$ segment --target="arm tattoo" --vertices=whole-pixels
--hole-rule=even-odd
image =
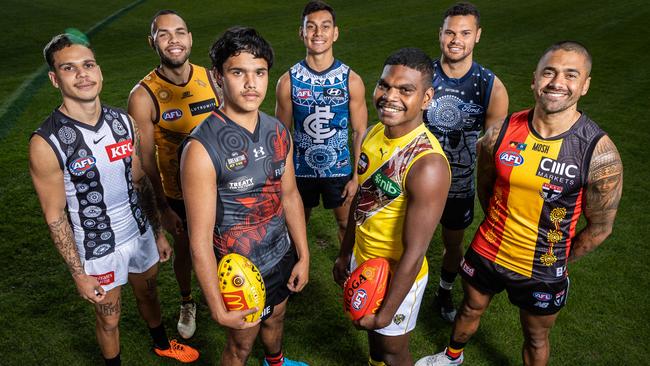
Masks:
[[[48,224],[49,232],[54,243],[67,265],[70,272],[73,276],[85,274],[79,256],[70,224],[65,210],[63,210],[59,218]]]
[[[623,177],[623,166],[617,150],[613,143],[608,137],[604,137],[596,145],[589,168],[588,183],[585,194],[584,214],[588,224],[577,236],[571,248],[570,260],[573,261],[593,250],[603,242],[611,232],[622,193]]]
[[[142,162],[142,156],[140,147],[141,143],[140,133],[135,123],[131,122],[134,133],[134,152],[138,158],[139,164],[140,164],[139,168],[142,173],[142,177],[135,182],[135,188],[139,195],[140,201],[139,199],[140,205],[144,213],[151,224],[156,240],[161,229],[161,221],[155,191],[151,182],[146,175]]]

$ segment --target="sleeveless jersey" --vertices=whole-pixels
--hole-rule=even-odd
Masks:
[[[215,110],[205,121],[200,124],[190,136],[202,143],[209,155],[215,168],[217,179],[217,197],[216,218],[213,241],[219,258],[229,253],[235,252],[247,257],[265,274],[277,264],[291,246],[288,233],[282,204],[281,181],[291,141],[288,131],[280,121],[260,112],[256,130],[252,133],[231,120],[219,110]]]
[[[169,197],[175,199],[183,199],[178,178],[179,174],[178,147],[185,137],[201,122],[207,117],[208,113],[219,106],[218,95],[211,77],[205,68],[190,63],[190,76],[187,83],[180,85],[176,85],[163,76],[156,68],[139,82],[152,97],[156,110],[156,117],[154,121],[154,141],[157,153],[157,162],[165,194]]]
[[[359,175],[360,191],[354,218],[356,223],[355,247],[353,251],[356,262],[360,264],[371,258],[382,257],[388,259],[392,266],[400,260],[404,249],[402,240],[404,221],[406,214],[408,197],[406,193],[406,179],[411,166],[420,158],[429,154],[437,153],[444,157],[444,154],[436,138],[427,130],[426,126],[422,124],[404,136],[391,140],[384,135],[385,125],[378,123],[368,131],[363,143],[357,170]],[[417,276],[418,280],[428,273],[428,267],[426,257]]]
[[[290,72],[293,117],[294,123],[294,157],[295,173],[297,177],[343,177],[352,174],[352,163],[348,143],[349,105],[349,67],[337,60],[326,71],[318,72],[311,69],[304,60],[291,67]]]
[[[589,166],[594,147],[604,132],[583,113],[577,121],[568,131],[558,136],[546,139],[539,136],[532,127],[532,111],[523,111],[512,115],[505,121],[495,146],[496,181],[486,217],[480,226],[471,245],[474,250],[485,258],[526,277],[548,282],[562,281],[567,275],[566,266],[572,239],[576,233],[576,226],[582,210],[583,195],[587,182]]]
[[[102,105],[102,113],[96,125],[91,126],[72,119],[56,109],[34,133],[39,135],[47,141],[55,153],[63,173],[67,207],[79,255],[81,259],[92,260],[113,253],[116,247],[145,232],[148,224],[139,204],[139,198],[132,181],[133,127],[125,111]]]
[[[433,82],[434,94],[433,99],[429,107],[424,113],[424,120],[430,130],[438,139],[450,163],[452,174],[452,182],[449,192],[449,198],[464,198],[473,197],[475,192],[474,179],[474,173],[476,157],[476,142],[483,127],[495,76],[491,71],[474,62],[468,72],[461,79],[449,78],[444,72],[440,64],[440,60],[435,60]]]

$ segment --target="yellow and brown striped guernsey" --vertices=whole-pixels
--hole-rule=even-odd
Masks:
[[[156,147],[156,156],[163,186],[166,196],[176,199],[183,199],[178,179],[179,165],[177,151],[179,145],[187,135],[215,109],[219,106],[220,102],[211,76],[205,68],[190,63],[191,70],[188,82],[181,85],[176,85],[163,76],[156,68],[139,82],[152,97],[156,110],[156,114],[154,130],[154,139]]]
[[[605,133],[583,113],[576,123],[566,132],[556,137],[544,139],[535,132],[531,124],[532,110],[526,110],[512,115],[504,124],[497,140],[494,158],[497,176],[487,215],[476,234],[471,247],[485,258],[526,277],[551,282],[559,281],[567,275],[566,264],[582,207],[583,192],[586,185],[589,165],[594,146]]]

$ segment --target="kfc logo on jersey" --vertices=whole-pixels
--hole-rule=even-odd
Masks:
[[[84,174],[95,165],[96,159],[92,156],[81,157],[76,159],[70,163],[69,168],[70,173],[76,176],[80,176]]]
[[[115,278],[114,277],[114,271],[112,271],[107,273],[96,275],[92,275],[91,273],[91,276],[96,278],[100,285],[105,286],[110,284],[114,282]]]
[[[296,92],[296,97],[299,99],[308,99],[312,97],[312,91],[308,89],[298,89]]]
[[[132,155],[133,150],[132,139],[128,139],[115,144],[107,145],[105,148],[107,152],[110,162],[114,162],[114,161],[123,159]]]
[[[524,163],[524,159],[519,153],[512,151],[505,151],[500,154],[499,159],[501,163],[502,164],[508,166],[519,166],[523,164]]]

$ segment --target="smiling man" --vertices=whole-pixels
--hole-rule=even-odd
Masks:
[[[406,48],[397,51],[388,57],[374,92],[373,100],[381,122],[370,128],[364,140],[357,170],[360,181],[360,188],[351,209],[348,228],[333,270],[334,279],[341,286],[357,266],[372,258],[386,258],[390,263],[391,280],[381,306],[376,314],[365,316],[354,322],[356,326],[367,331],[370,350],[369,365],[413,365],[409,349],[409,334],[415,327],[428,276],[428,267],[425,254],[442,213],[450,182],[449,166],[439,143],[422,122],[422,114],[433,96],[431,82],[433,70],[431,60],[421,49]]]
[[[182,362],[194,362],[200,355],[193,348],[168,340],[162,319],[157,290],[158,261],[167,261],[171,255],[171,248],[162,230],[151,185],[142,168],[139,135],[130,118],[124,111],[101,104],[99,96],[102,89],[103,76],[92,49],[83,35],[62,34],[55,37],[45,46],[44,55],[50,69],[48,75],[53,86],[60,90],[63,101],[33,134],[30,140],[30,173],[54,244],[67,264],[80,296],[93,304],[95,309],[96,335],[106,365],[119,365],[121,361],[118,324],[121,316],[121,289],[124,284],[130,283],[136,297],[138,309],[149,328],[157,355],[176,359]]]
[[[181,299],[180,312],[177,328],[180,335],[186,339],[192,337],[196,329],[196,304],[192,297],[191,288],[191,271],[192,267],[188,236],[186,230],[186,216],[180,185],[178,180],[179,166],[177,150],[180,143],[219,103],[217,88],[209,72],[204,68],[190,63],[189,58],[192,46],[192,35],[183,19],[174,10],[162,10],[154,15],[151,25],[151,32],[148,38],[149,44],[159,56],[160,64],[136,85],[129,96],[128,110],[135,120],[141,133],[141,137],[144,168],[153,185],[159,207],[163,213],[162,221],[163,227],[174,237],[174,272],[179,286]]]
[[[544,52],[536,67],[532,87],[536,103],[534,109],[514,113],[500,126],[492,127],[480,141],[478,161],[478,196],[486,216],[461,264],[465,296],[455,321],[450,341],[445,351],[419,360],[417,366],[458,365],[464,361],[463,348],[478,328],[480,320],[495,294],[506,290],[511,303],[519,307],[524,339],[522,355],[524,365],[546,365],[550,354],[549,334],[569,294],[568,262],[576,260],[600,245],[611,233],[622,191],[623,166],[613,142],[587,115],[577,109],[577,102],[589,90],[592,59],[586,48],[577,42],[565,41],[553,45]],[[583,212],[587,225],[576,234],[577,223]]]
[[[227,30],[211,47],[210,54],[216,79],[224,92],[223,107],[213,112],[190,136],[183,150],[181,162],[181,178],[188,217],[191,250],[196,273],[213,318],[220,324],[228,328],[228,340],[221,357],[221,366],[245,365],[259,332],[265,353],[264,366],[301,366],[306,364],[287,359],[283,356],[282,345],[284,318],[289,294],[302,290],[308,281],[309,271],[309,255],[303,210],[293,171],[291,139],[288,131],[280,121],[258,110],[267,92],[269,71],[273,63],[273,49],[253,28],[234,27]],[[266,302],[261,322],[247,323],[243,317],[258,310],[228,311],[220,295],[217,272],[217,261],[229,253],[237,253],[250,259],[261,272],[266,289]]]
[[[349,208],[358,186],[358,177],[354,168],[359,156],[362,136],[367,127],[367,110],[365,102],[365,88],[360,76],[334,57],[333,46],[339,35],[334,8],[321,1],[310,1],[303,9],[299,34],[306,48],[306,58],[295,64],[279,79],[276,90],[276,116],[289,130],[293,124],[294,148],[294,159],[297,184],[303,202],[306,220],[309,221],[311,210],[319,205],[322,198],[324,209],[332,209],[338,225],[338,237],[340,243],[346,230]],[[352,150],[347,142],[350,129],[352,133]]]
[[[442,227],[442,238],[444,246],[439,286],[436,292],[436,305],[439,309],[439,314],[445,321],[453,322],[456,312],[452,300],[451,292],[459,267],[462,256],[464,231],[472,223],[474,216],[474,173],[476,153],[476,142],[482,130],[501,124],[507,113],[508,107],[508,95],[503,83],[489,70],[473,61],[473,51],[481,36],[480,17],[479,11],[474,5],[467,3],[458,3],[447,9],[443,17],[443,23],[439,30],[440,58],[434,62],[433,86],[435,91],[433,100],[424,115],[425,122],[432,133],[437,137],[449,160],[452,171],[452,183],[443,215],[440,222]]]

